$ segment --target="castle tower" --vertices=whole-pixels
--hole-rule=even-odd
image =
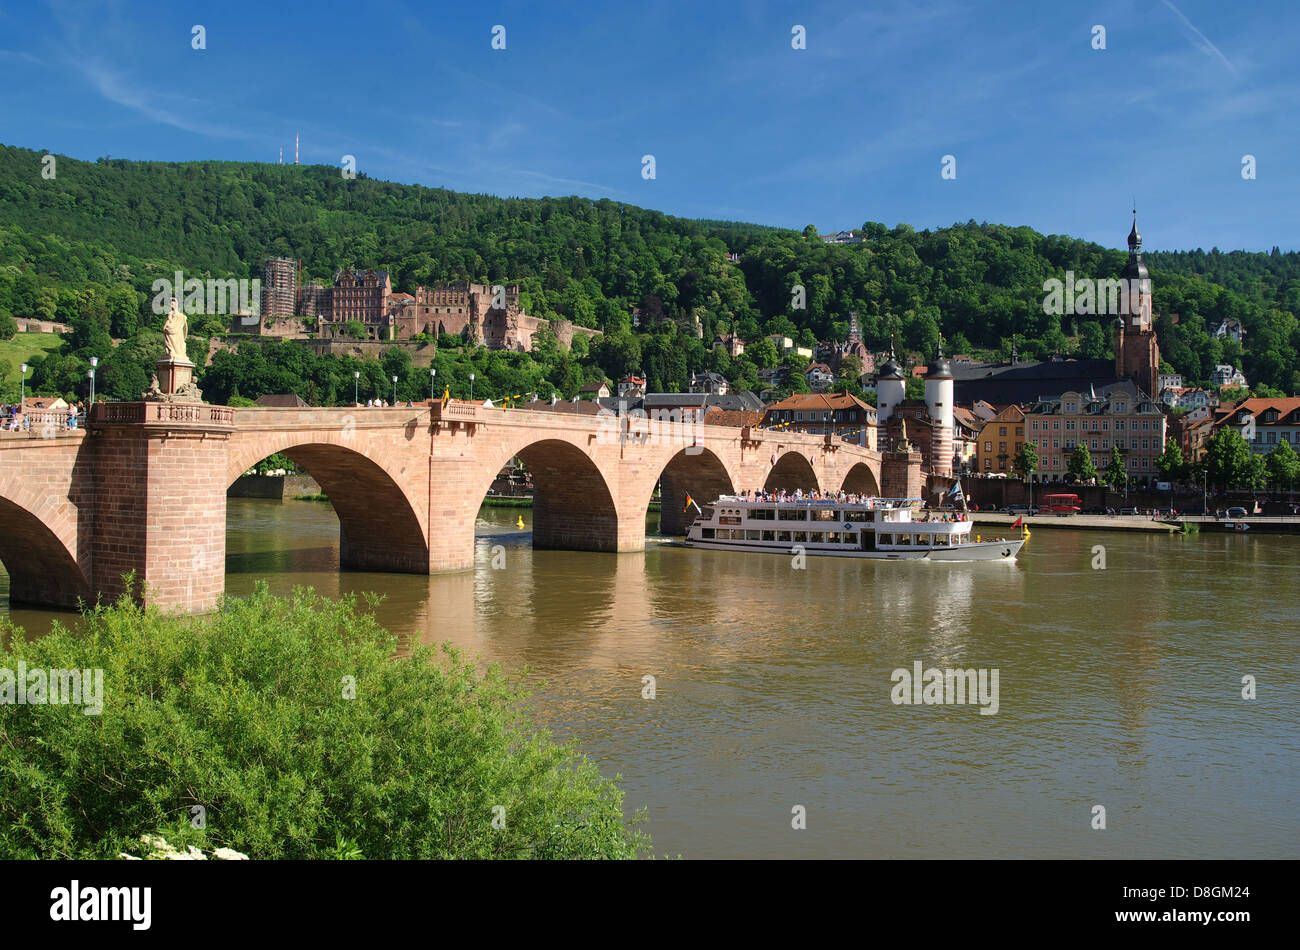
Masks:
[[[944,357],[941,342],[935,358],[928,366],[925,381],[925,399],[928,413],[934,422],[933,432],[930,445],[931,449],[930,468],[932,474],[947,477],[952,475],[954,414],[953,410],[954,388],[954,379],[949,361]]]
[[[1130,378],[1149,396],[1157,396],[1157,378],[1159,371],[1159,356],[1152,311],[1152,291],[1149,273],[1142,259],[1141,251],[1142,239],[1136,225],[1136,212],[1134,212],[1133,226],[1128,237],[1129,260],[1120,276],[1126,292],[1121,298],[1126,304],[1116,319],[1114,344],[1116,377]]]
[[[905,397],[905,378],[901,367],[896,360],[891,340],[890,358],[881,369],[877,382],[877,421],[879,426],[883,428],[891,417],[895,408],[901,404]]]

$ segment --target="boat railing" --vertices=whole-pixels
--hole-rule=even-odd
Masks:
[[[925,500],[920,498],[881,498],[872,496],[857,502],[851,502],[834,498],[798,498],[770,499],[747,498],[731,495],[721,495],[711,504],[732,504],[765,506],[826,507],[853,507],[872,508],[876,510],[912,508]]]

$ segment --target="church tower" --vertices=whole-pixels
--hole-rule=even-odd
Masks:
[[[1143,392],[1153,399],[1157,396],[1157,379],[1159,371],[1159,355],[1153,319],[1151,283],[1148,270],[1142,260],[1141,249],[1142,239],[1136,225],[1136,211],[1128,239],[1129,259],[1120,276],[1124,287],[1121,297],[1121,312],[1117,315],[1114,332],[1115,374],[1121,378],[1131,378]]]

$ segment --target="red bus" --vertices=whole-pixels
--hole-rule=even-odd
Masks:
[[[1080,497],[1075,494],[1050,494],[1042,497],[1040,506],[1043,510],[1050,511],[1062,516],[1075,514],[1080,511]]]

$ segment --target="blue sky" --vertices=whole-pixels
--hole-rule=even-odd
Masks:
[[[835,230],[871,220],[934,228],[973,218],[1123,245],[1134,195],[1148,248],[1298,249],[1300,67],[1293,47],[1300,32],[1300,5],[1288,0],[1227,4],[1217,0],[1042,0],[992,3],[916,0],[827,3],[460,3],[152,3],[40,0],[0,4],[0,142],[85,158],[277,160],[279,147],[291,163],[296,132],[303,162],[336,164],[348,153],[370,177],[509,196],[578,195],[610,198],[685,216]],[[1242,156],[1255,155],[1258,178],[1242,180]],[[194,24],[206,27],[206,51],[190,48]],[[940,178],[943,155],[956,157],[956,180]],[[795,24],[806,27],[806,50],[790,48]],[[1106,50],[1092,49],[1093,25],[1106,27]],[[493,26],[505,26],[506,50],[491,49]],[[655,155],[657,178],[640,176],[644,154]]]

